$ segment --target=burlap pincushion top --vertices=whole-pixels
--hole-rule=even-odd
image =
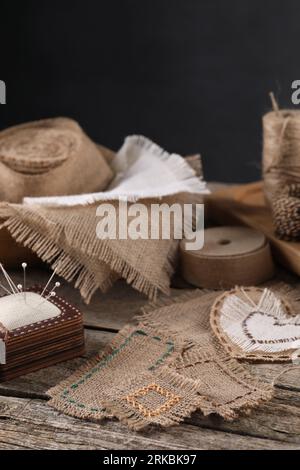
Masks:
[[[21,202],[24,196],[35,196],[66,195],[105,190],[114,175],[104,156],[105,150],[95,145],[74,120],[67,118],[56,118],[32,122],[12,127],[0,132],[0,200],[11,202]]]

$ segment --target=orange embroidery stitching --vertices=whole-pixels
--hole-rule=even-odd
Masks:
[[[127,401],[127,402],[135,408],[146,417],[152,417],[157,416],[166,411],[167,411],[181,400],[181,397],[174,394],[166,390],[158,385],[154,383],[140,389],[134,393],[123,398]],[[162,405],[154,410],[150,410],[140,403],[138,402],[137,398],[147,395],[150,391],[154,391],[163,396],[167,398],[167,401]]]

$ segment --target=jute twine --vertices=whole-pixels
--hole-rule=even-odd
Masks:
[[[300,110],[280,110],[272,92],[270,95],[274,110],[266,114],[263,118],[263,132],[264,136],[263,147],[263,167],[264,189],[267,202],[269,203],[273,212],[274,223],[277,235],[281,238],[289,240],[298,239],[300,236],[300,219],[298,213],[300,213],[300,200],[296,194],[295,189],[300,182]]]

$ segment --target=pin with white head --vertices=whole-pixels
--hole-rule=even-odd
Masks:
[[[50,293],[48,296],[49,299],[49,295],[50,296],[54,297],[56,295],[55,288],[56,290],[59,286],[60,288],[60,282],[56,281],[58,282],[55,282],[55,284]]]
[[[51,298],[55,297],[56,295],[55,289],[59,287],[60,287],[60,282],[56,281],[54,285],[50,292],[49,293],[44,299],[38,306],[42,305],[43,303]],[[55,274],[55,270],[54,272],[50,278],[48,282],[42,292],[41,297],[43,297],[43,295],[45,292],[52,279]]]
[[[23,301],[24,299],[24,303],[26,303],[26,299],[25,294],[26,296],[25,291],[24,293],[23,291],[23,287],[22,284],[18,284],[17,287],[19,292],[21,293],[23,292]]]
[[[26,303],[26,273],[27,263],[25,262],[22,263],[23,273],[23,286],[24,300]]]
[[[56,273],[56,268],[50,277],[41,294],[41,296],[42,298],[49,285]]]
[[[0,270],[3,274],[8,285],[8,288],[0,282],[0,288],[4,290],[6,294],[11,295],[16,295],[23,292],[23,299],[26,304],[26,273],[27,263],[23,262],[21,265],[23,269],[23,286],[21,283],[16,285],[7,272],[1,262],[0,265]],[[35,307],[38,307],[49,299],[55,297],[56,293],[55,290],[60,286],[60,282],[56,281],[50,292],[47,292],[47,295],[45,297],[44,295],[48,287],[56,273],[56,269],[55,269],[44,288],[40,296],[41,302]]]
[[[59,287],[60,287],[60,282],[56,282],[54,286],[46,298],[47,299],[49,299],[51,297],[55,297],[56,294],[55,289]]]

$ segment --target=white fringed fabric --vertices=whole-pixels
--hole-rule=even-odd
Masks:
[[[300,314],[294,316],[288,315],[282,301],[273,292],[268,289],[264,289],[258,302],[256,304],[242,287],[238,294],[242,293],[244,298],[235,294],[228,295],[224,301],[220,310],[220,325],[223,330],[231,340],[235,344],[244,351],[248,353],[259,351],[270,353],[276,353],[300,347]]]
[[[182,193],[205,194],[209,193],[205,181],[201,181],[189,164],[180,155],[174,154],[169,154],[156,144],[150,140],[143,136],[137,136],[133,135],[126,138],[123,145],[112,162],[112,166],[116,173],[116,177],[111,184],[108,191],[103,192],[69,196],[30,198],[24,198],[23,203],[29,205],[36,204],[46,206],[68,206],[92,204],[98,201],[119,200],[126,200],[130,202],[135,202],[138,200],[148,198],[155,198]]]

